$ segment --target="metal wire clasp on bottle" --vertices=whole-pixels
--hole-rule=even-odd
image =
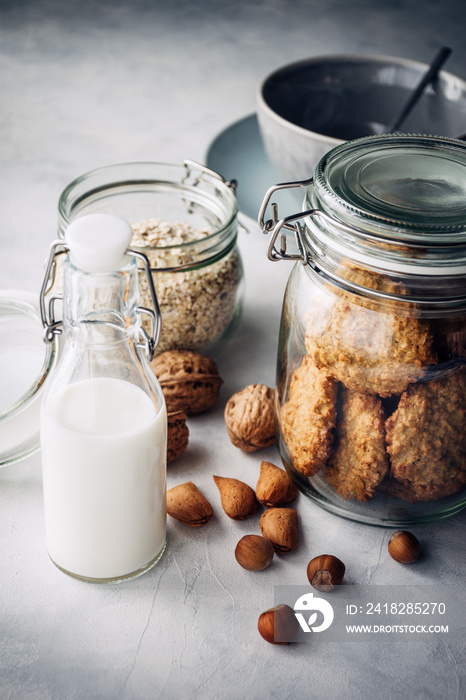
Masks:
[[[56,317],[56,304],[63,301],[63,294],[55,294],[47,298],[52,290],[55,281],[56,271],[56,258],[69,252],[69,246],[61,240],[54,240],[51,245],[50,252],[46,264],[44,277],[39,298],[41,318],[44,329],[44,341],[48,343],[52,342],[55,336],[63,333],[63,321]],[[144,267],[153,308],[137,307],[137,312],[149,315],[151,328],[150,336],[141,324],[139,331],[142,337],[142,342],[137,344],[137,347],[144,350],[148,361],[152,360],[159,341],[161,330],[161,315],[149,263],[147,256],[140,252],[128,249],[126,255],[135,257],[141,261]],[[111,321],[107,321],[107,325],[111,325]]]

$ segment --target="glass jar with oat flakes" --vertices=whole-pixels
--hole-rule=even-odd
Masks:
[[[132,249],[143,252],[149,259],[162,318],[162,330],[156,353],[171,349],[180,349],[209,352],[233,330],[241,313],[243,268],[237,244],[238,212],[234,182],[225,182],[221,176],[205,167],[187,160],[181,165],[145,162],[110,165],[86,173],[69,184],[59,198],[58,233],[62,237],[71,220],[88,213],[113,213],[129,221],[133,229]],[[142,306],[151,307],[151,299],[145,275],[141,272],[139,281]],[[142,323],[149,330],[150,320],[148,316]]]
[[[354,520],[393,527],[420,524],[449,517],[466,506],[466,142],[434,136],[390,135],[364,138],[342,144],[323,156],[309,180],[272,187],[266,195],[258,218],[263,231],[271,234],[268,256],[272,260],[296,260],[285,292],[278,350],[276,408],[282,462],[301,491],[327,510]],[[278,214],[281,189],[304,186],[304,210],[284,217]]]

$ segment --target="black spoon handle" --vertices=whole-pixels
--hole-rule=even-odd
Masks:
[[[435,79],[436,76],[441,67],[452,53],[452,49],[448,47],[442,47],[434,59],[430,66],[400,113],[389,128],[389,133],[397,131],[402,123],[406,118],[413,108],[422,94],[426,86]]]

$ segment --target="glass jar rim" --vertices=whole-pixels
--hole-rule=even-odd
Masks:
[[[231,182],[226,182],[219,174],[186,160],[182,165],[155,161],[134,161],[110,164],[86,172],[71,181],[60,194],[58,203],[59,235],[63,236],[63,232],[72,219],[72,212],[79,209],[87,201],[103,192],[122,187],[132,187],[135,191],[140,185],[178,189],[185,194],[191,193],[195,199],[217,204],[218,210],[219,192],[225,205],[222,217],[217,210],[217,216],[222,222],[220,226],[201,239],[164,246],[139,246],[135,248],[142,251],[148,248],[154,251],[189,250],[201,241],[209,243],[218,238],[235,223],[238,213],[237,199]],[[187,182],[194,169],[193,165],[199,167],[200,172],[195,174],[192,182]]]
[[[317,164],[313,184],[306,191],[306,205],[318,206],[342,223],[363,233],[387,235],[400,240],[421,241],[425,244],[445,243],[446,235],[451,243],[466,243],[466,142],[448,137],[408,134],[383,134],[349,141],[330,150]],[[431,176],[428,166],[437,165]]]

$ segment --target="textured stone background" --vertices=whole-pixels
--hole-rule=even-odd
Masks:
[[[228,442],[223,421],[223,405],[231,393],[254,381],[274,384],[276,344],[283,286],[291,268],[285,263],[274,266],[265,260],[265,240],[251,221],[250,232],[239,235],[246,268],[245,312],[235,337],[216,357],[225,381],[218,408],[189,422],[192,442],[184,456],[169,469],[169,485],[192,479],[212,501],[217,515],[207,527],[192,531],[170,520],[168,549],[161,563],[147,575],[125,585],[101,587],[80,583],[60,573],[46,558],[39,455],[0,471],[0,697],[10,700],[66,699],[311,698],[341,700],[378,699],[458,699],[466,695],[464,639],[440,639],[409,643],[381,641],[328,644],[316,639],[310,644],[279,648],[263,643],[256,630],[257,615],[273,604],[273,585],[306,584],[306,564],[316,553],[331,552],[346,561],[348,583],[465,585],[465,514],[418,530],[426,553],[414,567],[401,567],[385,553],[390,531],[349,522],[326,513],[301,496],[298,501],[302,546],[293,554],[276,558],[270,569],[257,575],[242,571],[233,558],[234,545],[243,534],[258,531],[258,520],[235,523],[224,516],[211,475],[235,476],[255,486],[261,458],[279,463],[274,447],[254,455],[243,455]],[[442,44],[455,49],[446,68],[466,79],[465,0],[395,0],[386,3],[373,0],[234,0],[100,2],[47,0],[0,2],[0,288],[17,287],[37,292],[48,247],[56,232],[56,210],[59,193],[73,178],[94,167],[127,160],[181,161],[186,157],[204,162],[212,141],[230,125],[255,113],[255,94],[262,77],[285,62],[326,53],[386,53],[429,62]],[[248,181],[251,152],[240,142],[233,156]],[[261,193],[249,192],[254,203]]]

